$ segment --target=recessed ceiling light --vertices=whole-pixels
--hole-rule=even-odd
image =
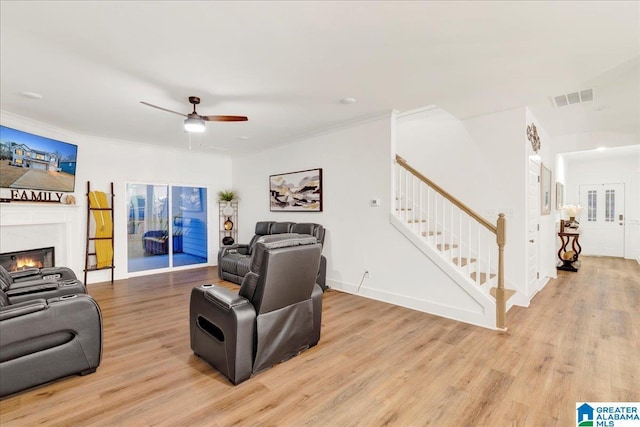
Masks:
[[[38,100],[43,98],[43,96],[41,94],[33,92],[26,91],[21,93],[24,96],[31,99],[35,99]]]
[[[243,140],[247,140],[250,138],[247,136],[239,136],[238,139]]]
[[[605,151],[606,149],[606,147],[602,146],[600,147],[599,147],[595,150],[598,151]]]
[[[348,105],[348,104],[352,104],[356,103],[356,99],[352,97],[348,97],[340,99],[340,103]]]

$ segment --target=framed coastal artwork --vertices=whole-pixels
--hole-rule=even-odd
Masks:
[[[270,205],[270,211],[319,212],[323,211],[322,194],[322,168],[306,170],[272,175],[269,178]]]

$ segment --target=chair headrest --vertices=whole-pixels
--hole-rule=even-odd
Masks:
[[[271,221],[260,221],[262,222],[257,222],[255,228],[255,234],[258,235],[267,235],[270,233],[272,225],[275,223]]]
[[[294,224],[295,223],[289,222],[277,222],[272,225],[270,234],[275,234],[290,233],[291,229]]]
[[[322,244],[324,243],[324,229],[322,225],[313,223],[298,223],[293,226],[291,230],[292,233],[305,234],[311,235],[316,237],[317,241]]]
[[[13,279],[8,271],[1,265],[0,266],[0,277],[7,285],[8,286],[14,282]]]
[[[251,271],[258,272],[262,264],[265,252],[270,250],[304,245],[317,244],[318,242],[313,236],[294,234],[296,233],[284,233],[275,235],[263,236],[257,240],[251,263]]]

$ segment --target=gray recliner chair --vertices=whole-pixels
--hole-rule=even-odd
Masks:
[[[48,299],[65,295],[80,294],[86,294],[86,287],[76,277],[75,273],[67,267],[59,267],[39,269],[35,268],[16,272],[8,272],[4,267],[0,266],[0,291],[4,292],[8,301],[12,304],[39,298]]]
[[[241,284],[244,277],[250,270],[251,257],[257,241],[263,236],[270,235],[275,235],[287,233],[294,233],[314,236],[321,245],[324,245],[325,231],[323,225],[312,223],[278,222],[268,221],[261,221],[256,223],[255,229],[255,233],[249,244],[237,244],[221,247],[218,254],[218,275],[221,279]],[[317,278],[317,282],[324,291],[327,288],[326,283],[326,258],[322,256]]]
[[[63,280],[67,280],[78,279],[73,270],[67,267],[48,267],[42,268],[32,267],[17,271],[8,271],[0,264],[0,278],[3,278],[11,283],[15,283],[34,280],[46,280],[50,279]]]
[[[322,289],[315,283],[320,260],[321,246],[314,237],[295,234],[282,234],[271,236],[264,236],[257,240],[251,263],[250,271],[244,278],[238,293],[216,285],[203,285],[192,289],[190,305],[190,339],[193,352],[213,366],[234,384],[238,384],[248,379],[251,375],[296,355],[300,352],[317,344],[320,338],[322,305]]]
[[[50,299],[34,299],[18,303],[11,303],[4,292],[0,291],[0,396],[5,396],[35,386],[64,377],[76,374],[84,375],[94,372],[100,364],[102,352],[102,323],[100,310],[96,302],[89,295],[66,295]]]

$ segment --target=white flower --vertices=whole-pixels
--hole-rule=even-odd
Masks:
[[[579,216],[583,209],[584,208],[579,205],[575,205],[572,204],[568,205],[564,205],[560,208],[570,217],[574,217]]]

